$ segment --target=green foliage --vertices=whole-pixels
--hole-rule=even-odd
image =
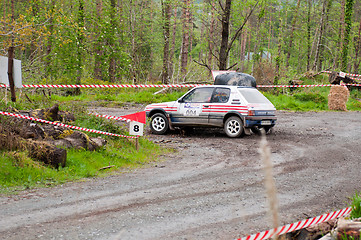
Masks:
[[[350,218],[352,219],[361,218],[361,193],[356,192],[354,196],[350,199],[352,200],[351,205],[352,210],[350,214]]]
[[[324,91],[324,89],[317,89],[316,91],[310,92],[306,89],[301,89],[294,92],[288,92],[288,94],[279,94],[274,95],[269,93],[265,93],[265,96],[275,105],[276,109],[281,110],[306,111],[323,111],[328,110],[327,92]]]

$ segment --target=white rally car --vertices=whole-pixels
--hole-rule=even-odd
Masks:
[[[249,87],[222,85],[209,85],[193,88],[176,101],[170,102],[151,104],[145,107],[147,117],[151,118],[150,123],[151,132],[155,134],[163,134],[175,127],[222,127],[229,137],[239,137],[245,132],[250,133],[250,129],[254,132],[258,134],[262,128],[267,132],[276,124],[275,108],[271,102],[261,93],[255,88]]]

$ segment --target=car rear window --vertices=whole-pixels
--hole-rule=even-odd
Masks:
[[[247,101],[247,102],[252,103],[267,103],[271,104],[271,102],[261,93],[256,89],[252,88],[238,88],[238,90],[244,97]]]

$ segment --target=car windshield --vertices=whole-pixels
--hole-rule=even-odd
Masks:
[[[261,93],[256,89],[252,88],[245,88],[239,87],[238,90],[244,97],[247,101],[247,102],[252,103],[264,103],[271,104],[271,102]]]

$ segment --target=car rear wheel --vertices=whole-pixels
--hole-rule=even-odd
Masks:
[[[157,134],[159,135],[164,134],[168,131],[169,125],[169,124],[168,120],[164,114],[160,113],[157,113],[153,115],[151,119],[150,126],[151,131],[153,134]]]
[[[234,138],[239,137],[243,134],[244,130],[243,128],[243,124],[242,120],[239,117],[233,116],[227,119],[224,126],[224,130],[228,137],[230,137]]]

